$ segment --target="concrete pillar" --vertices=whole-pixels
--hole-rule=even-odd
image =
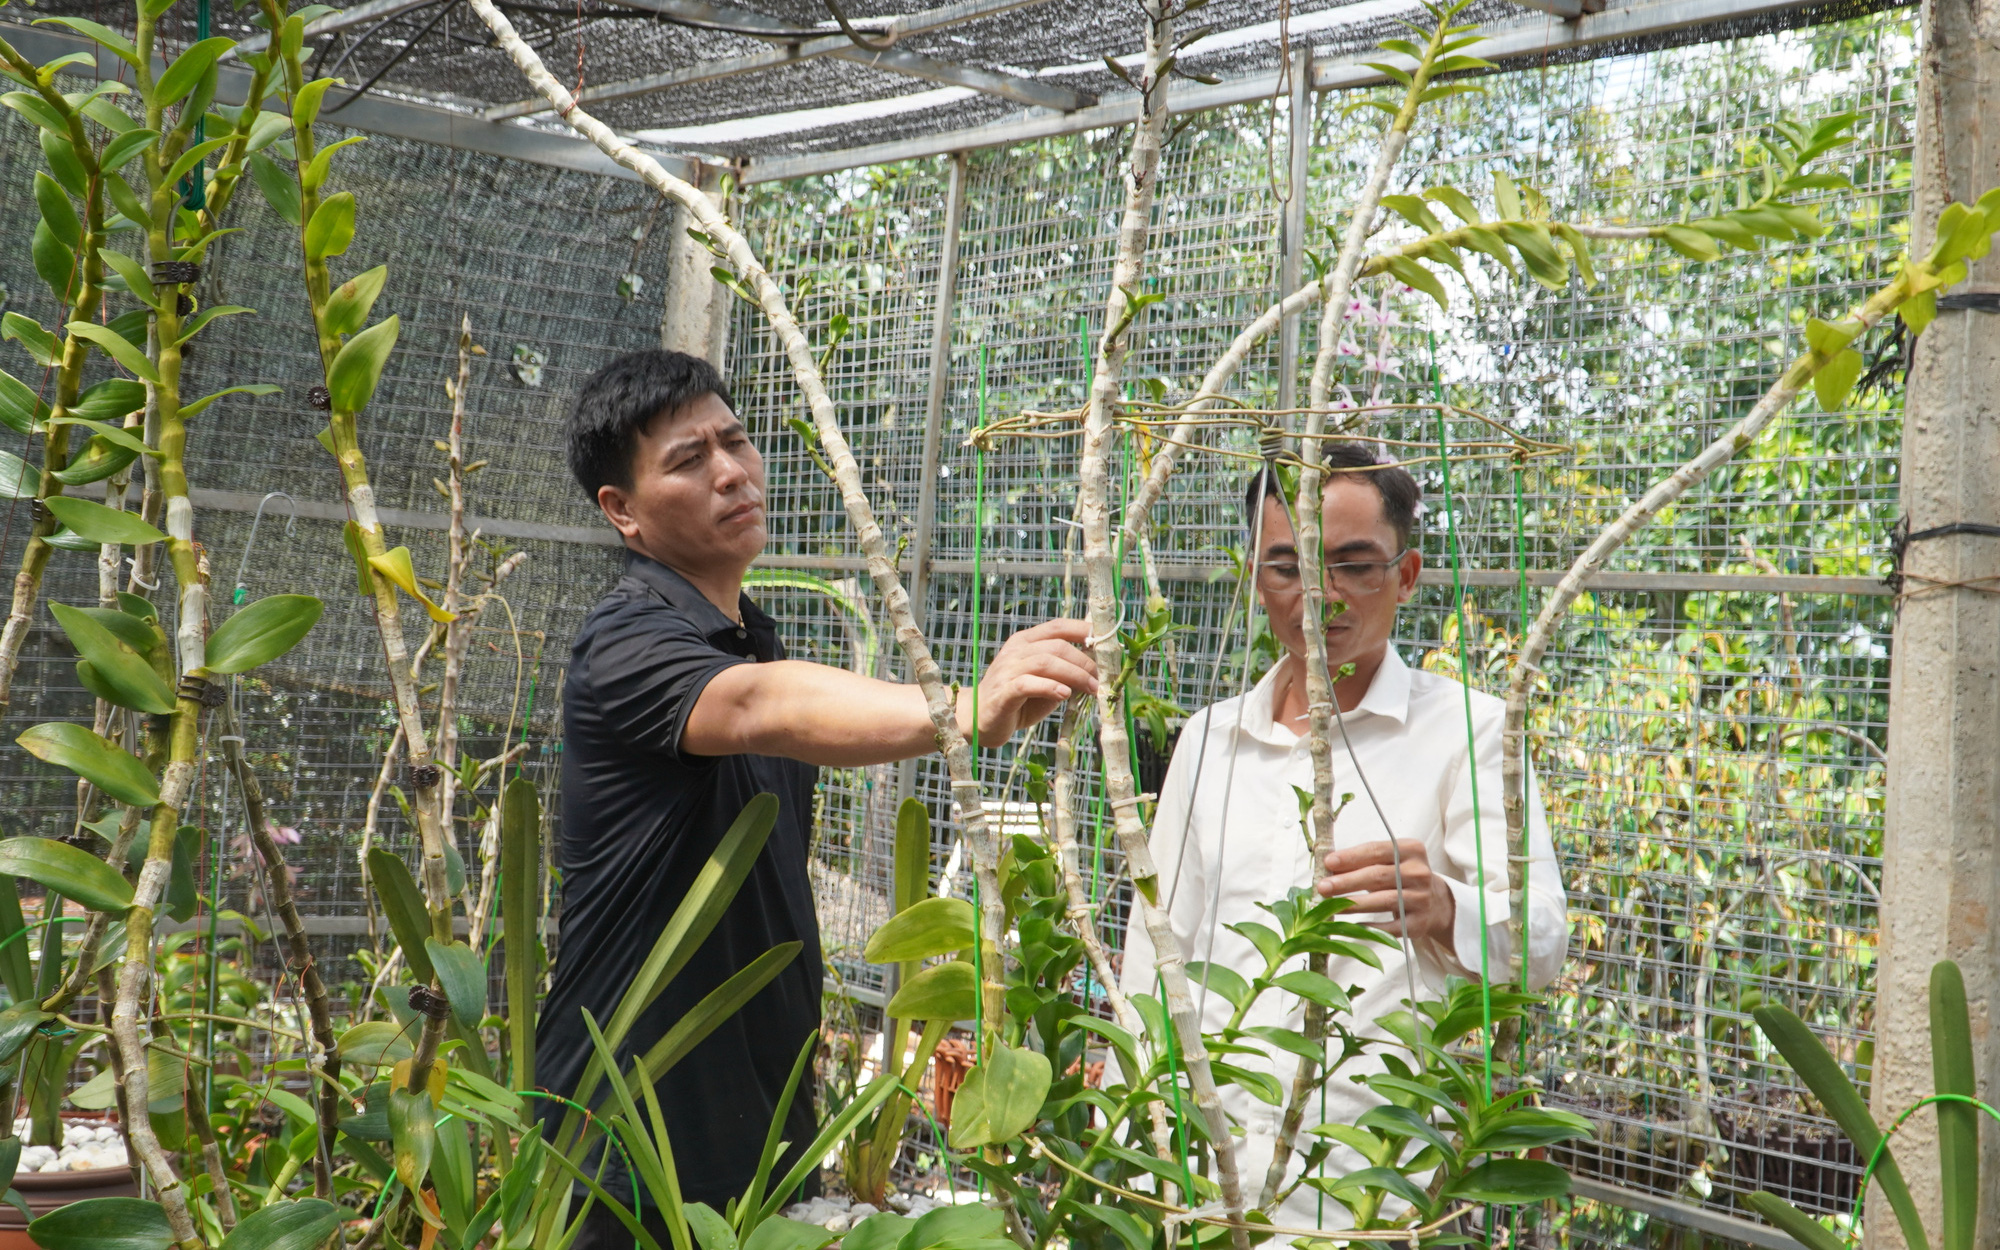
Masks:
[[[1884,874],[1877,992],[1873,1111],[1882,1126],[1934,1090],[1929,1044],[1928,981],[1934,961],[1957,960],[1967,984],[1981,1098],[2000,1096],[2000,1052],[1992,1037],[2000,964],[2000,675],[2000,580],[1954,585],[2000,575],[2000,537],[1959,532],[1918,540],[1905,553],[1906,581],[1893,645]],[[1986,312],[1946,308],[1918,339],[1908,380],[1901,464],[1902,509],[1913,533],[1961,522],[2000,523],[2000,320]],[[2000,42],[1978,26],[1993,0],[1933,0],[1926,6],[1915,149],[1914,254],[1928,252],[1939,213],[1951,201],[1969,203],[2000,182]],[[1939,1200],[1934,1118],[1928,1111],[1915,1115],[1893,1144],[1934,1239]],[[2000,1127],[1982,1118],[1982,1212],[1975,1245],[2000,1246]],[[1871,1247],[1902,1247],[1894,1219],[1878,1188],[1870,1196],[1866,1225]],[[1997,289],[2000,254],[1973,263],[1969,281],[1953,294]]]
[[[727,377],[726,351],[733,296],[714,279],[710,268],[722,263],[703,245],[687,233],[698,224],[693,216],[684,206],[674,207],[665,303],[661,325],[662,348],[705,358]],[[701,166],[701,186],[718,208],[726,208],[726,198],[718,186],[720,176],[713,168]]]

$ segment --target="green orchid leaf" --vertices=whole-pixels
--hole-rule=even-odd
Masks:
[[[185,344],[216,318],[255,312],[255,310],[243,306],[227,305],[211,305],[204,308],[185,324],[179,337],[174,341],[176,345]]]
[[[4,371],[0,369],[0,423],[20,434],[30,434],[47,416],[48,408],[38,397],[36,391]]]
[[[675,1022],[665,1035],[635,1065],[630,1083],[635,1085],[642,1080],[656,1084],[660,1078],[725,1020],[734,1015],[795,958],[804,944],[796,941],[784,943],[765,952],[708,994]]]
[[[92,430],[95,437],[100,438],[113,447],[130,453],[134,456],[145,455],[160,458],[162,453],[145,445],[135,430],[131,430],[105,422],[77,415],[52,418],[52,424],[81,426]]]
[[[334,410],[357,414],[366,407],[376,389],[400,331],[400,317],[392,315],[383,321],[355,335],[342,348],[328,372],[328,386]]]
[[[52,473],[51,477],[67,486],[83,485],[110,477],[124,469],[138,458],[138,453],[119,446],[100,434],[90,440],[80,454],[73,456],[64,468]],[[30,484],[25,494],[12,497],[33,497],[35,491]],[[0,494],[7,488],[0,484]],[[0,476],[4,476],[5,470],[0,468]]]
[[[1781,1007],[1761,1006],[1752,1011],[1753,1019],[1849,1138],[1864,1159],[1873,1156],[1884,1135],[1851,1080],[1823,1044],[1797,1016]],[[1907,1244],[1921,1250],[1929,1244],[1918,1209],[1891,1149],[1884,1146],[1875,1176],[1891,1206]]]
[[[132,887],[118,871],[88,852],[51,838],[19,837],[0,840],[0,875],[30,878],[48,889],[96,910],[120,916],[131,907]],[[90,731],[80,726],[71,726],[88,735]],[[125,755],[136,767],[138,762]]]
[[[974,1019],[978,1012],[978,988],[974,970],[969,962],[955,961],[927,968],[901,986],[885,1009],[893,1018],[921,1020],[939,1019],[955,1021]]]
[[[453,1016],[464,1027],[473,1029],[486,1014],[487,969],[484,960],[464,942],[440,943],[434,938],[426,938],[425,947],[440,985],[444,991]]]
[[[247,157],[252,178],[272,208],[284,220],[295,228],[301,226],[302,211],[300,186],[294,174],[280,166],[263,152],[256,152]]]
[[[821,1250],[842,1236],[823,1227],[778,1216],[762,1221],[742,1243],[742,1250]]]
[[[143,545],[164,541],[167,536],[133,513],[124,512],[85,500],[62,496],[51,496],[44,501],[51,513],[71,531],[91,543]]]
[[[31,254],[35,270],[58,299],[67,303],[69,294],[77,277],[74,252],[60,241],[50,230],[46,222],[38,221],[32,231]]]
[[[1470,198],[1456,188],[1445,186],[1434,186],[1423,192],[1424,198],[1443,205],[1466,225],[1479,225],[1483,220]]]
[[[83,661],[88,664],[112,704],[140,712],[162,714],[173,712],[176,703],[174,694],[143,655],[86,612],[65,604],[53,603],[49,607]]]
[[[338,141],[319,150],[308,165],[300,174],[300,187],[309,190],[316,190],[323,185],[330,171],[333,156],[342,148],[365,140],[369,136],[355,135]]]
[[[1848,396],[1863,371],[1864,361],[1858,352],[1848,349],[1842,351],[1812,377],[1815,394],[1823,411],[1837,412],[1843,409]]]
[[[142,410],[147,400],[147,390],[143,383],[123,378],[110,378],[89,387],[67,411],[66,416],[115,424],[131,414]]]
[[[358,275],[333,290],[326,304],[322,322],[324,332],[341,335],[353,334],[363,326],[386,281],[388,266],[382,265]]]
[[[107,171],[118,170],[160,137],[158,131],[149,129],[135,129],[122,134],[108,143],[100,157],[100,168]]]
[[[429,1174],[437,1143],[437,1129],[434,1109],[429,1091],[414,1093],[396,1086],[389,1093],[388,1119],[392,1138],[394,1163],[397,1177],[413,1192],[419,1189]]]
[[[0,96],[0,103],[20,113],[38,126],[42,131],[67,137],[67,124],[63,117],[46,102],[39,94],[26,91],[12,91]]]
[[[40,471],[11,453],[0,451],[0,498],[13,499],[34,499],[40,494]]]
[[[72,321],[66,327],[67,333],[92,341],[136,377],[157,385],[160,380],[158,373],[141,348],[137,347],[109,327],[90,322]]]
[[[1940,1250],[1973,1250],[1980,1205],[1980,1122],[1978,1108],[1966,1102],[1935,1103],[1939,1141],[1942,1219],[1940,1233]],[[1930,1024],[1935,1093],[1977,1099],[1977,1077],[1966,988],[1958,965],[1946,959],[1933,965],[1930,988]]]
[[[1128,1250],[1152,1250],[1155,1241],[1154,1228],[1136,1215],[1122,1209],[1094,1203],[1077,1204],[1076,1210],[1104,1225],[1114,1233]]]
[[[1241,1007],[1249,997],[1250,985],[1241,975],[1232,969],[1222,965],[1197,961],[1187,964],[1186,973],[1191,987],[1198,997],[1204,989],[1220,996],[1233,1007]]]
[[[79,18],[55,17],[37,19],[34,24],[52,24],[64,26],[103,46],[125,61],[136,71],[143,71],[144,67],[136,47],[127,37],[99,23]]]
[[[306,595],[276,595],[257,600],[239,610],[214,631],[207,643],[207,667],[216,673],[244,673],[282,655],[298,644],[319,620],[325,607],[320,599]]]
[[[378,846],[370,849],[367,860],[369,879],[375,889],[393,933],[416,980],[427,983],[436,978],[425,944],[429,931],[429,917],[423,898],[408,867],[400,857]]]
[[[256,396],[263,396],[281,393],[282,387],[273,384],[260,383],[228,387],[182,406],[180,413],[183,420],[191,419],[220,399],[233,394],[246,394]],[[245,309],[231,309],[231,311],[252,311]]]
[[[1852,1243],[1846,1238],[1827,1230],[1814,1219],[1768,1192],[1759,1191],[1745,1197],[1745,1202],[1769,1223],[1783,1231],[1808,1250],[1851,1250]]]
[[[42,1024],[55,1018],[54,1013],[42,1010],[38,1002],[31,998],[24,1001],[15,1002],[0,1012],[0,1064],[10,1061],[30,1039]]]
[[[155,98],[160,105],[171,105],[177,103],[197,86],[222,53],[235,46],[235,40],[223,37],[210,37],[192,44],[173,61],[156,81]]]
[[[343,254],[353,240],[355,229],[356,201],[351,193],[343,191],[327,198],[320,204],[304,231],[303,242],[306,255],[310,261]]]
[[[394,1021],[368,1021],[349,1028],[338,1037],[336,1047],[343,1063],[363,1067],[391,1066],[414,1055],[415,1039],[410,1030]]]
[[[1679,254],[1698,261],[1712,261],[1719,258],[1721,254],[1714,242],[1707,234],[1689,227],[1677,226],[1666,226],[1661,228],[1660,238]]]
[[[292,128],[291,119],[284,114],[266,110],[258,113],[250,128],[245,150],[249,153],[260,152],[290,133]]]
[[[304,132],[313,126],[319,114],[325,95],[330,88],[341,83],[340,79],[330,77],[313,80],[302,85],[293,101],[291,121],[297,131]]]
[[[137,759],[81,725],[65,722],[49,722],[26,729],[16,742],[36,758],[78,774],[115,799],[136,806],[151,807],[159,801],[157,781]]]
[[[1911,336],[1919,335],[1935,319],[1937,295],[1936,290],[1927,290],[1910,298],[1898,307],[1897,312]]]
[[[163,1208],[158,1202],[126,1197],[93,1198],[62,1206],[34,1220],[28,1227],[28,1235],[42,1250],[170,1250],[178,1243]]]
[[[967,1149],[1010,1140],[1035,1123],[1052,1082],[1052,1068],[1047,1056],[1031,1049],[1014,1047],[992,1042],[983,1060],[968,1073],[954,1100],[949,1139],[955,1149]]]
[[[68,194],[60,184],[46,173],[37,170],[34,180],[34,192],[41,219],[60,242],[73,253],[82,244],[82,224],[76,213]]]
[[[332,1202],[314,1198],[270,1202],[245,1217],[222,1241],[220,1250],[313,1250],[325,1243],[338,1231],[346,1211]]]
[[[220,149],[227,146],[230,140],[225,137],[200,143],[184,151],[167,173],[167,181],[176,182],[185,177],[204,161],[207,156]]]
[[[508,783],[502,798],[500,900],[507,1001],[509,1076],[515,1090],[533,1089],[535,1017],[544,959],[543,945],[539,937],[539,882],[541,855],[541,807],[535,783],[518,776]]]
[[[58,362],[60,349],[57,338],[33,319],[18,312],[9,311],[0,316],[0,340],[17,340],[37,363],[47,367],[54,366]]]
[[[902,911],[876,930],[865,947],[864,956],[871,963],[884,964],[927,959],[971,949],[976,939],[976,914],[971,904],[963,899],[935,897],[922,900]]]
[[[1565,1196],[1570,1192],[1571,1182],[1569,1174],[1556,1164],[1538,1160],[1517,1158],[1497,1158],[1478,1165],[1446,1185],[1442,1196],[1466,1201],[1513,1205],[1532,1203]]]
[[[1429,296],[1443,309],[1449,309],[1448,297],[1440,280],[1420,263],[1407,257],[1393,257],[1387,263],[1390,273],[1404,284]]]

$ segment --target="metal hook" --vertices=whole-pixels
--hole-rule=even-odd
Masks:
[[[295,536],[298,508],[295,499],[284,491],[271,491],[261,499],[254,515],[252,527],[239,561],[232,600],[232,606],[241,606],[247,594],[246,574],[248,558],[254,549],[265,508],[274,499],[284,499],[289,512],[285,535],[288,540]]]

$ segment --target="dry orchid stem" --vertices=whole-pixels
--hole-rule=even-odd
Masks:
[[[1308,749],[1313,768],[1312,823],[1315,846],[1331,843],[1334,814],[1331,730],[1335,696],[1326,653],[1321,505],[1323,497],[1322,442],[1343,323],[1348,311],[1349,295],[1372,226],[1396,164],[1406,144],[1436,62],[1453,28],[1441,16],[1412,74],[1403,101],[1382,140],[1371,174],[1352,210],[1338,258],[1328,279],[1319,333],[1319,348],[1310,382],[1302,452],[1304,467],[1299,477],[1294,522],[1302,588],[1302,627],[1305,644],[1304,675],[1308,717]]]
[[[316,1197],[332,1199],[332,1165],[335,1129],[345,1110],[339,1077],[341,1064],[328,994],[310,950],[309,940],[291,893],[289,873],[266,814],[261,787],[244,754],[241,733],[233,709],[225,712],[223,741],[226,757],[242,798],[246,822],[254,844],[265,864],[270,904],[284,929],[289,970],[297,976],[309,1015],[311,1032],[306,1058],[319,1116],[319,1147],[314,1160],[314,1191]]]
[[[1527,946],[1525,883],[1527,876],[1525,721],[1528,699],[1557,625],[1605,561],[1661,511],[1750,444],[1797,399],[1801,391],[1844,349],[1853,335],[1830,347],[1816,347],[1793,362],[1745,417],[1666,478],[1658,482],[1631,504],[1575,559],[1545,603],[1522,644],[1506,693],[1503,735],[1503,789],[1507,827],[1510,904],[1509,925],[1515,951],[1525,966]],[[1856,336],[1878,323],[1915,295],[1938,284],[1927,263],[1909,264],[1893,282],[1848,316],[1857,325]]]
[[[927,709],[946,763],[981,893],[980,932],[985,979],[981,987],[981,1017],[989,1034],[996,1029],[1004,1011],[1005,972],[1000,955],[1005,910],[998,878],[999,846],[987,817],[969,746],[959,728],[955,700],[917,624],[890,548],[866,496],[858,466],[839,426],[835,407],[821,379],[812,349],[792,314],[779,287],[759,263],[748,243],[701,190],[673,175],[580,107],[570,91],[551,75],[537,53],[524,42],[506,16],[488,0],[468,0],[521,71],[571,127],[662,194],[683,205],[748,286],[784,348],[796,380],[812,412],[814,426],[897,641],[926,699]]]
[[[449,833],[442,804],[444,770],[434,763],[412,674],[396,584],[370,564],[375,615],[394,707],[408,754],[412,799],[423,857],[421,877],[434,939],[447,944],[454,940],[445,848]],[[343,345],[339,331],[329,322],[330,276],[326,259],[304,241],[322,202],[319,181],[302,176],[314,165],[317,150],[312,123],[314,108],[301,112],[300,102],[307,87],[299,41],[282,37],[288,19],[276,0],[262,0],[261,9],[274,38],[273,54],[282,65],[285,90],[293,102],[293,140],[299,177],[301,237],[307,292],[311,304],[322,368],[329,376]],[[326,436],[340,469],[355,538],[371,563],[388,553],[364,456],[357,441],[357,413],[333,407]],[[446,1026],[444,1016],[427,1015],[412,1057],[408,1090],[424,1091]]]
[[[1232,1219],[1241,1221],[1244,1204],[1235,1146],[1203,1039],[1200,1017],[1187,983],[1184,955],[1166,912],[1157,905],[1157,874],[1132,770],[1122,683],[1110,679],[1123,670],[1117,559],[1111,540],[1109,462],[1131,328],[1144,306],[1139,296],[1168,110],[1168,78],[1176,51],[1174,21],[1181,10],[1169,0],[1145,0],[1144,62],[1136,78],[1143,106],[1127,159],[1126,194],[1106,314],[1106,328],[1098,346],[1080,460],[1077,515],[1083,534],[1090,628],[1087,649],[1094,652],[1098,673],[1098,734],[1105,789],[1116,835],[1130,867],[1140,910],[1156,951],[1156,968],[1196,1105],[1206,1121],[1223,1202]],[[1237,1250],[1248,1250],[1247,1234],[1231,1230]]]
[[[67,466],[70,425],[57,423],[77,402],[92,340],[71,331],[64,335],[60,362],[56,367],[54,400],[43,430],[43,468],[35,494],[36,514],[15,580],[10,610],[0,633],[0,712],[9,707],[13,682],[39,597],[42,577],[53,549],[46,540],[59,528],[55,517],[41,506],[41,501],[64,490],[53,474]],[[65,121],[69,140],[86,175],[88,187],[73,297],[65,310],[65,322],[98,321],[103,298],[104,264],[100,252],[106,238],[103,180],[90,139],[84,129],[82,116],[53,85],[42,81],[37,68],[5,40],[0,40],[0,58],[28,83],[35,84],[42,101]]]
[[[1059,727],[1051,773],[1051,838],[1068,898],[1067,915],[1119,1025],[1137,1039],[1148,1033],[1124,992],[1098,934],[1096,914],[1087,897],[1079,868],[1074,805],[1076,740],[1084,722],[1088,701],[1078,696],[1067,703]],[[1152,1137],[1157,1156],[1168,1161],[1175,1158],[1171,1129],[1162,1099],[1149,1101]],[[1144,1079],[1144,1072],[1127,1072],[1127,1084],[1137,1087]]]

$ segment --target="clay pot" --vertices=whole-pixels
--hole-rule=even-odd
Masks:
[[[104,1197],[138,1197],[138,1188],[130,1167],[114,1167],[57,1173],[32,1173],[16,1176],[14,1185],[37,1217],[74,1202]],[[27,1223],[20,1211],[10,1204],[0,1204],[0,1250],[40,1250],[26,1231]]]

